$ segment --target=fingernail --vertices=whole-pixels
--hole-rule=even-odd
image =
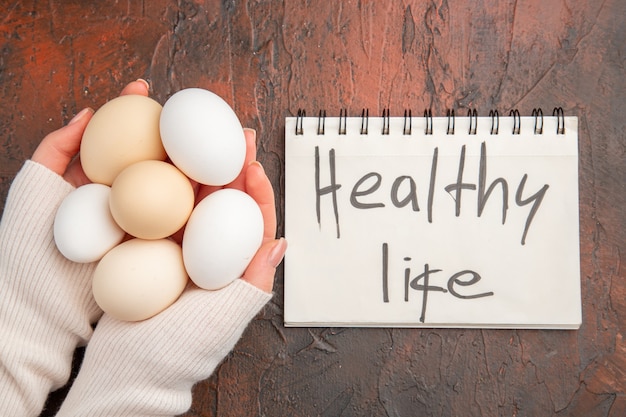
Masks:
[[[145,80],[141,78],[137,79],[136,81],[144,84],[146,88],[147,91],[149,91],[150,87],[149,83]]]
[[[244,132],[245,131],[252,133],[254,138],[255,144],[257,140],[257,133],[255,129],[249,128],[244,128]]]
[[[94,111],[89,107],[82,110],[72,118],[68,124],[69,125],[73,124],[77,122],[88,113]]]
[[[285,238],[281,237],[281,238],[275,241],[275,245],[270,251],[268,258],[268,262],[275,268],[280,264],[283,259],[287,249],[287,242]]]
[[[248,166],[252,166],[253,165],[258,166],[264,173],[264,168],[260,162],[256,160],[254,160],[250,162]]]

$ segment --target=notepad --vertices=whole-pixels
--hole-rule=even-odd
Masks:
[[[521,116],[515,111],[504,117],[495,112],[480,118],[474,112],[462,117],[433,115],[394,117],[369,117],[366,112],[354,117],[299,114],[285,119],[285,235],[290,245],[284,262],[284,324],[290,326],[512,328],[577,329],[581,323],[578,175],[578,118],[563,115],[560,109],[548,117],[536,109],[531,116]]]

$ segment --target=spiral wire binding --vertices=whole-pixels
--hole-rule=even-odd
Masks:
[[[478,118],[476,109],[472,109],[468,110],[468,116],[466,117],[470,118],[470,125],[468,130],[468,134],[471,135],[476,135],[477,133],[477,128]]]
[[[512,134],[515,135],[519,135],[521,132],[521,123],[520,112],[516,109],[514,109],[510,111],[509,116],[514,118],[513,119],[514,123],[513,124]]]
[[[410,109],[408,110],[405,109],[404,114],[404,118],[403,135],[411,135],[412,131],[412,114]]]
[[[317,134],[320,135],[324,135],[325,133],[325,126],[326,110],[320,110],[319,113],[318,117],[318,121]]]
[[[341,109],[340,112],[339,123],[339,127],[338,134],[341,135],[346,135],[347,131],[347,109]]]
[[[493,135],[497,135],[499,132],[499,113],[497,109],[495,110],[490,110],[489,115],[491,119],[491,125],[490,134]]]
[[[299,109],[297,113],[296,125],[295,130],[295,135],[302,135],[304,134],[303,125],[303,118],[306,117],[306,113],[304,109]]]
[[[447,120],[447,129],[446,134],[449,135],[454,135],[455,131],[455,113],[454,109],[448,109],[446,114]]]
[[[541,108],[534,108],[532,112],[532,117],[534,117],[534,133],[535,135],[544,133],[543,132],[543,112]]]
[[[534,119],[534,135],[543,135],[544,121],[544,116],[541,108],[534,108],[531,115]],[[565,135],[565,119],[563,107],[554,107],[552,116],[557,118],[556,134]],[[521,118],[520,113],[516,108],[509,111],[509,117],[513,117],[512,135],[521,135]],[[477,135],[478,115],[476,109],[469,109],[467,116],[470,120],[468,135]],[[499,135],[499,113],[497,109],[489,110],[491,121],[490,135]],[[433,117],[431,109],[425,109],[423,115],[425,122],[424,135],[433,135]],[[403,135],[412,135],[412,113],[411,109],[404,109]],[[446,135],[455,135],[455,109],[448,109],[446,113],[447,121]],[[361,120],[360,135],[369,135],[369,109],[363,108],[361,114]],[[347,135],[347,122],[348,114],[347,109],[340,109],[338,135]],[[295,135],[304,135],[303,120],[306,116],[306,110],[298,109],[296,118]],[[382,111],[383,124],[381,134],[390,135],[390,110],[387,108]],[[320,110],[318,116],[317,135],[325,135],[326,110]]]
[[[362,110],[361,119],[361,123],[360,134],[362,135],[366,135],[368,134],[369,116],[369,109],[364,109]]]
[[[564,116],[564,112],[562,107],[555,107],[553,111],[553,116],[557,116],[557,134],[565,134],[565,128],[564,123],[565,125]]]
[[[389,126],[390,120],[390,113],[389,109],[383,109],[382,116],[383,120],[382,135],[389,135],[390,131]]]
[[[433,118],[431,109],[426,109],[424,112],[424,117],[426,120],[425,135],[432,135],[433,133],[433,122],[432,118]]]

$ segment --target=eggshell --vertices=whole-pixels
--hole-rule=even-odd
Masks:
[[[134,236],[145,239],[159,239],[171,235],[180,229],[185,223],[190,215],[193,208],[195,198],[193,188],[188,178],[171,164],[161,161],[141,161],[126,168],[117,176],[111,187],[110,207],[113,218],[125,231]]]
[[[57,210],[54,222],[53,232],[56,245],[60,252],[69,260],[80,263],[85,263],[97,261],[112,248],[121,242],[125,234],[112,217],[109,208],[109,202],[110,188],[105,185],[92,183],[79,187],[66,196]]]
[[[262,242],[264,225],[261,210],[253,199],[246,193],[233,189],[222,189],[207,196],[197,205],[189,219],[184,233],[182,245],[184,262],[189,276],[195,284],[204,289],[213,290],[221,288],[241,277]]]
[[[98,109],[89,122],[83,135],[80,151],[82,166],[88,178],[93,182],[111,185],[116,176],[126,167],[133,163],[144,160],[165,160],[166,154],[160,138],[159,122],[162,106],[153,99],[139,95],[124,95],[111,100]]]
[[[232,182],[242,170],[246,151],[245,139],[242,126],[234,111],[221,97],[207,90],[196,88],[187,88],[174,94],[165,102],[160,118],[160,129],[163,144],[172,162],[191,179],[203,184],[220,186]]]
[[[127,321],[138,321],[147,319],[159,313],[175,302],[183,291],[188,281],[182,258],[181,247],[174,242],[166,239],[152,240],[131,239],[115,247],[102,258],[95,269],[92,286],[94,298],[104,312],[120,320]]]

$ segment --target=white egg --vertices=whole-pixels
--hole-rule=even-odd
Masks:
[[[241,171],[245,158],[246,149],[244,133],[240,122],[232,108],[219,96],[207,90],[196,88],[187,88],[179,91],[170,97],[164,105],[160,117],[160,131],[163,145],[172,162],[190,178],[200,183],[210,185],[224,185],[233,181]]]
[[[55,243],[60,252],[69,260],[80,263],[86,263],[96,261],[103,257],[109,250],[121,242],[125,233],[115,222],[109,210],[109,203],[110,187],[102,184],[92,183],[79,187],[66,196],[57,210],[53,230]]]
[[[261,210],[253,199],[246,193],[233,189],[221,189],[204,198],[196,207],[192,213],[187,224],[182,242],[183,258],[188,275],[195,284],[204,289],[213,290],[221,288],[241,277],[262,242],[264,225]]]

